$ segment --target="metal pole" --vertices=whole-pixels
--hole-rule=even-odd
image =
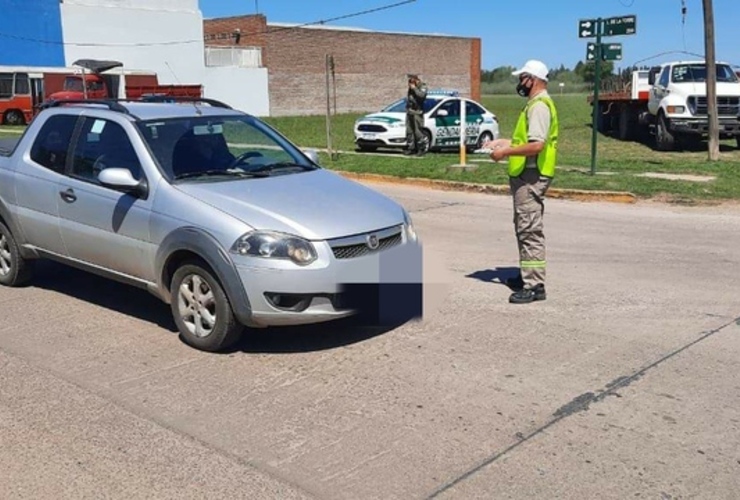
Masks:
[[[598,18],[596,26],[595,64],[594,92],[593,109],[592,113],[593,117],[592,126],[591,164],[591,175],[595,175],[597,146],[597,133],[599,113],[600,113],[598,103],[600,82],[601,60],[602,56],[601,37],[601,31],[602,19]]]
[[[461,122],[460,127],[460,165],[465,166],[466,164],[466,108],[465,101],[462,97],[459,102],[460,102],[460,118]]]
[[[705,62],[707,75],[706,82],[708,129],[708,156],[710,161],[715,161],[719,159],[720,150],[719,145],[719,125],[717,100],[716,91],[716,64],[714,34],[714,24],[712,0],[703,0],[705,39]]]
[[[327,108],[326,119],[327,145],[328,151],[331,158],[333,158],[331,135],[331,107],[329,71],[330,71],[329,62],[330,57],[327,53],[326,58],[326,66],[325,70],[326,78],[326,104]]]

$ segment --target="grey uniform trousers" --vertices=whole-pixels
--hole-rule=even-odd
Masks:
[[[419,151],[423,148],[425,138],[422,131],[424,122],[424,119],[422,114],[407,113],[406,118],[406,126],[407,150],[414,152]]]
[[[525,168],[524,172],[518,177],[510,177],[510,187],[513,199],[514,213],[514,226],[518,245],[521,274],[526,290],[545,283],[546,254],[545,239],[543,224],[545,195],[551,183],[551,178],[540,175],[537,168]]]

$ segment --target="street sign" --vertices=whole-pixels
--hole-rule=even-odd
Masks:
[[[618,43],[613,44],[602,44],[601,56],[603,61],[613,61],[622,59],[622,44]]]
[[[587,44],[587,51],[586,60],[590,62],[591,61],[595,61],[597,56],[597,44],[591,42]]]
[[[596,36],[598,29],[598,20],[594,19],[589,19],[585,20],[579,20],[578,30],[579,38],[591,38]]]
[[[601,48],[600,53],[601,60],[606,61],[622,60],[622,44],[618,43],[610,44],[604,44],[588,43],[587,48],[586,61],[591,62],[596,61],[598,55],[597,46],[598,44]]]
[[[622,16],[610,18],[604,20],[604,36],[610,36],[631,35],[636,33],[636,16],[632,15],[627,16]]]

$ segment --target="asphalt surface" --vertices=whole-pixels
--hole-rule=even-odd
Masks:
[[[352,327],[342,324],[250,332],[235,352],[219,355],[197,352],[179,341],[167,307],[142,291],[50,263],[41,266],[31,287],[0,290],[0,498],[280,498],[359,499],[494,498],[737,498],[740,487],[740,310],[737,279],[740,266],[740,207],[684,208],[650,204],[622,205],[548,200],[545,219],[548,242],[548,300],[532,305],[509,305],[509,289],[497,282],[518,264],[509,198],[377,185],[409,208],[423,240],[429,289],[426,319],[389,330]]]

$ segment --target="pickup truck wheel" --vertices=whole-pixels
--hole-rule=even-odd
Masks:
[[[21,256],[20,251],[14,237],[6,225],[0,222],[0,284],[12,287],[20,286],[29,280],[31,276],[31,270],[30,263]]]
[[[181,266],[174,274],[171,285],[171,307],[174,319],[183,340],[187,344],[200,350],[212,352],[221,351],[231,346],[239,340],[244,327],[236,319],[224,290],[209,270],[197,262],[190,262]]]
[[[656,146],[659,151],[670,151],[674,149],[675,145],[675,140],[668,128],[667,121],[663,113],[658,114],[656,126]]]

